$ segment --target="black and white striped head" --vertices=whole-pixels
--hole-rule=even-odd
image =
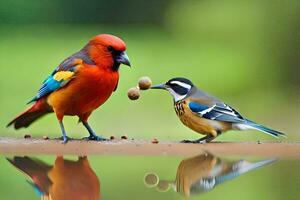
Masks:
[[[173,97],[175,102],[179,101],[185,98],[189,92],[194,86],[192,82],[189,80],[185,78],[177,77],[179,78],[173,78],[168,81],[165,83],[151,87],[151,89],[163,89],[168,90]]]

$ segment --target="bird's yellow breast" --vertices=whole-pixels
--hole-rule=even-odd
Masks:
[[[194,113],[189,109],[188,105],[189,101],[187,100],[183,100],[174,103],[174,108],[177,115],[183,124],[193,130],[201,134],[207,135],[211,135],[215,137],[216,137],[218,133],[217,134],[218,131],[223,132],[229,130],[231,126],[229,123],[211,120],[200,117],[198,114]]]
[[[175,183],[176,183],[176,188],[178,192],[182,192],[186,197],[190,197],[190,190],[193,184],[195,184],[195,183],[203,178],[208,177],[210,176],[211,172],[216,165],[218,160],[216,157],[210,154],[205,153],[205,154],[198,155],[198,156],[186,159],[182,161],[181,162],[178,167],[177,172]]]

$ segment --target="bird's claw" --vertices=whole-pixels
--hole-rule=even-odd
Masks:
[[[205,140],[183,140],[179,143],[187,143],[200,144],[204,144],[208,142]]]
[[[67,136],[62,136],[58,138],[55,139],[62,140],[62,144],[66,144],[68,141],[74,139]]]
[[[107,141],[107,139],[97,135],[91,135],[87,137],[82,138],[88,141],[90,140],[97,141]]]
[[[192,141],[190,140],[184,140],[180,141],[180,143],[192,143]]]
[[[69,139],[67,137],[63,137],[62,140],[62,144],[66,144],[67,143]]]

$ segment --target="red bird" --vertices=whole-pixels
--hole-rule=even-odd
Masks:
[[[76,161],[66,159],[61,156],[57,156],[55,161],[53,165],[50,165],[36,158],[31,158],[26,156],[24,157],[15,157],[12,159],[7,159],[12,165],[30,177],[30,180],[26,181],[34,188],[35,192],[39,195],[41,200],[100,200],[100,181],[96,174],[91,167],[88,159],[86,156],[80,157]]]
[[[61,128],[63,143],[67,143],[68,139],[63,123],[63,118],[65,115],[78,116],[80,120],[86,128],[90,135],[87,139],[100,141],[105,139],[95,134],[88,123],[88,119],[92,112],[106,101],[117,88],[119,77],[119,68],[120,64],[124,64],[130,66],[130,61],[125,51],[126,47],[125,43],[119,38],[115,36],[107,34],[102,34],[95,37],[85,46],[81,50],[64,60],[43,83],[37,94],[29,103],[35,102],[31,107],[11,121],[7,126],[14,125],[15,129],[27,127],[34,121],[48,113],[55,112]]]

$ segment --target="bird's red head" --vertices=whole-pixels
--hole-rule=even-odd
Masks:
[[[120,64],[124,64],[130,66],[130,62],[128,57],[125,51],[126,50],[126,46],[125,42],[121,39],[113,35],[107,34],[101,34],[96,36],[91,40],[90,41],[87,46],[88,48],[88,52],[90,56],[97,65],[106,68],[116,71],[119,69]]]

